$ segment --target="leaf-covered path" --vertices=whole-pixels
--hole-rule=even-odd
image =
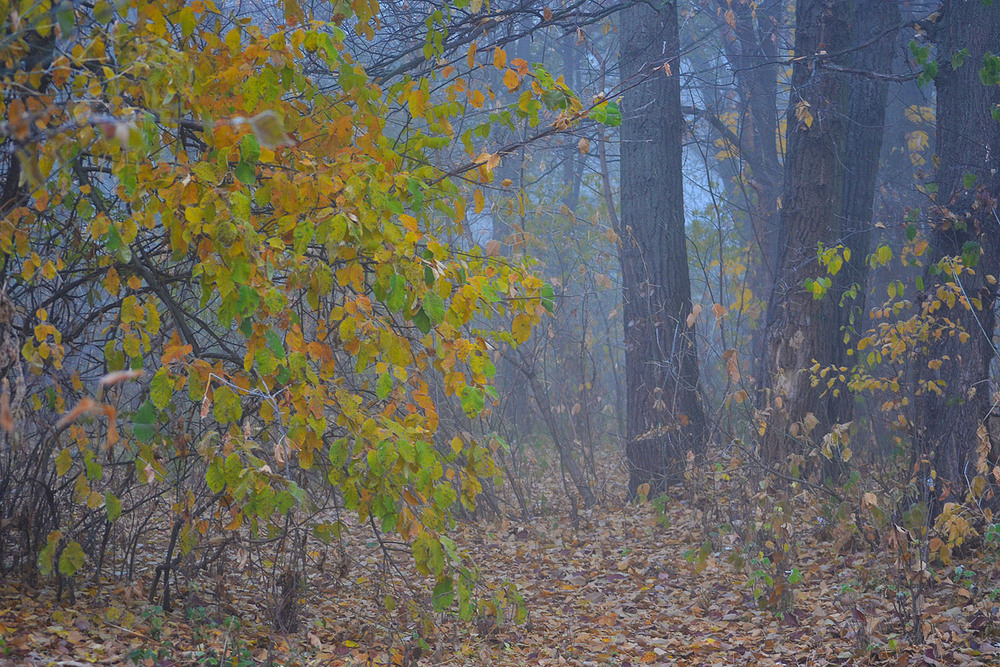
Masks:
[[[221,613],[192,618],[179,610],[171,614],[150,613],[140,599],[141,587],[105,588],[100,599],[83,589],[74,605],[55,605],[52,590],[33,591],[27,596],[10,581],[3,583],[0,631],[7,654],[0,665],[93,663],[118,666],[139,655],[144,665],[196,664],[212,651],[258,664],[270,657],[279,664],[318,665],[440,664],[451,665],[692,665],[999,664],[994,604],[942,577],[926,601],[924,628],[928,639],[922,647],[910,646],[901,634],[889,594],[891,561],[861,551],[835,556],[831,545],[814,540],[818,531],[803,526],[797,562],[804,580],[795,587],[795,610],[780,616],[756,606],[744,573],[728,562],[726,539],[703,547],[716,526],[702,513],[679,501],[666,509],[671,527],[663,529],[650,505],[605,507],[579,515],[576,528],[563,515],[540,518],[529,526],[506,521],[462,525],[453,537],[480,565],[486,586],[514,581],[524,596],[530,613],[522,626],[482,618],[470,624],[439,617],[439,631],[427,638],[414,663],[402,646],[401,637],[414,637],[411,629],[373,602],[375,589],[362,560],[355,563],[346,583],[315,573],[301,633],[283,638],[270,633],[251,591],[234,584],[231,612],[243,611],[239,630],[205,622]]]

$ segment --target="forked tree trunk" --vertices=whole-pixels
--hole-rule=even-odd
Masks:
[[[684,127],[680,104],[679,43],[676,2],[636,3],[622,12],[621,72],[624,85],[629,88],[624,97],[621,136],[621,219],[618,231],[623,284],[624,335],[626,361],[627,409],[626,455],[629,467],[629,496],[634,498],[640,486],[649,483],[651,497],[665,490],[670,481],[679,478],[687,452],[701,453],[705,445],[705,418],[701,401],[698,363],[694,328],[687,324],[691,301],[685,234],[681,143]]]

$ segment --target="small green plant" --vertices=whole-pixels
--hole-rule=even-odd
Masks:
[[[161,635],[164,623],[164,612],[161,606],[155,605],[149,607],[143,611],[142,616],[149,624],[149,636],[153,639],[158,641]]]
[[[993,523],[986,528],[984,536],[984,544],[986,548],[987,558],[992,562],[1000,561],[1000,523]]]
[[[773,592],[775,581],[771,573],[773,569],[771,559],[759,552],[758,555],[748,560],[748,567],[747,584],[754,599],[760,607],[766,606]]]
[[[669,516],[667,512],[670,502],[670,497],[664,494],[659,496],[652,501],[652,505],[657,525],[665,530],[669,529],[671,524]]]
[[[710,541],[705,541],[698,550],[692,549],[686,551],[683,555],[685,559],[693,568],[696,573],[701,573],[707,567],[707,560],[712,551],[712,545]]]

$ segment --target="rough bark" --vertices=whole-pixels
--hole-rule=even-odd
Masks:
[[[743,172],[740,179],[747,202],[747,211],[755,243],[758,247],[760,264],[753,283],[764,287],[755,291],[761,293],[773,284],[778,252],[778,205],[782,182],[782,169],[777,146],[778,124],[778,68],[777,47],[783,9],[781,0],[768,0],[755,5],[717,0],[721,10],[733,9],[733,39],[723,39],[727,57],[733,68],[741,109],[740,154],[743,159]]]
[[[840,219],[840,239],[852,255],[834,279],[834,290],[830,296],[839,307],[838,333],[840,342],[834,349],[834,365],[848,367],[854,361],[846,354],[847,346],[842,343],[844,333],[860,330],[865,310],[873,211],[885,125],[888,85],[887,79],[858,75],[850,79],[845,133],[838,158],[843,170]],[[887,74],[892,70],[897,31],[891,29],[901,23],[897,0],[852,0],[849,27],[852,44],[858,47],[846,56],[850,68],[857,71]],[[841,386],[839,392],[830,397],[829,421],[833,424],[851,422],[854,418],[854,397]],[[843,297],[854,285],[858,287],[855,298]]]
[[[915,463],[922,468],[918,480],[926,485],[936,513],[947,500],[961,500],[969,482],[977,473],[979,439],[977,431],[991,412],[989,365],[993,359],[994,310],[997,286],[987,276],[1000,276],[1000,221],[997,217],[997,199],[1000,194],[1000,124],[990,116],[1000,101],[1000,85],[984,85],[979,75],[986,54],[1000,47],[1000,7],[960,0],[945,0],[931,33],[938,50],[936,149],[938,160],[936,204],[930,211],[931,267],[943,258],[961,256],[967,245],[980,248],[981,258],[972,271],[962,271],[958,280],[930,273],[922,299],[925,306],[936,300],[937,288],[947,281],[960,286],[962,296],[951,309],[945,304],[931,316],[939,323],[948,317],[972,337],[963,344],[953,335],[932,336],[918,364],[918,395],[915,418]],[[962,65],[953,69],[951,55],[966,48],[968,53]],[[926,389],[929,381],[943,383],[943,396]],[[937,372],[928,367],[927,361],[946,359]],[[930,485],[928,465],[936,472],[936,480]],[[964,300],[974,303],[971,309],[964,307]]]
[[[705,445],[705,418],[700,396],[698,363],[694,329],[686,324],[691,306],[684,219],[681,142],[684,128],[680,102],[679,43],[676,3],[655,2],[628,7],[620,16],[623,39],[621,54],[622,80],[632,87],[623,98],[621,187],[620,258],[622,267],[627,406],[626,455],[629,467],[629,496],[634,497],[639,486],[649,483],[652,496],[664,491],[670,482],[679,477],[687,451],[700,453]],[[670,74],[659,68],[667,63]]]
[[[770,464],[782,464],[790,454],[800,453],[809,431],[822,433],[832,422],[825,403],[820,400],[821,388],[811,386],[810,369],[815,362],[828,366],[837,358],[839,309],[833,298],[816,299],[804,286],[805,280],[827,275],[816,260],[818,243],[830,244],[837,241],[843,188],[843,168],[836,156],[844,130],[845,89],[840,76],[821,65],[820,50],[833,53],[845,50],[849,37],[847,22],[849,4],[847,0],[800,0],[797,4],[792,85],[787,117],[785,176],[779,223],[781,245],[777,260],[776,274],[767,309],[760,402],[768,423],[761,444],[761,457]],[[806,419],[810,413],[817,421]]]

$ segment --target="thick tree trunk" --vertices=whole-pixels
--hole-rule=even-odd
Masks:
[[[985,54],[1000,48],[1000,7],[964,0],[944,0],[938,20],[931,33],[938,50],[936,149],[938,160],[936,204],[931,210],[930,239],[932,268],[942,259],[981,254],[977,265],[971,270],[962,270],[958,280],[942,274],[929,274],[922,302],[925,312],[936,302],[940,306],[931,316],[933,326],[943,326],[945,318],[958,324],[970,338],[964,343],[946,330],[931,335],[918,368],[914,455],[921,471],[917,479],[926,486],[936,514],[946,500],[962,501],[968,482],[977,475],[978,446],[990,444],[980,441],[978,430],[991,411],[989,367],[993,359],[994,309],[997,287],[995,276],[1000,277],[1000,222],[997,217],[997,199],[1000,194],[1000,124],[990,116],[1000,102],[1000,86],[979,80]],[[958,288],[958,299],[952,308],[938,300],[938,288]],[[968,50],[961,65],[950,56],[964,49]],[[931,369],[927,363],[944,359],[938,370]],[[929,382],[936,382],[941,394],[929,388]],[[930,484],[928,465],[937,474]]]
[[[620,253],[623,283],[624,329],[628,405],[626,454],[629,466],[629,496],[634,497],[639,486],[649,483],[651,496],[663,491],[671,481],[678,478],[687,452],[701,453],[705,444],[705,418],[700,398],[699,373],[694,329],[686,323],[691,307],[684,217],[681,143],[684,127],[680,104],[679,43],[676,3],[636,3],[622,12],[621,73],[626,86],[631,86],[623,101],[621,193]]]
[[[895,0],[800,0],[797,4],[792,91],[788,112],[783,204],[779,218],[781,245],[767,316],[760,405],[768,420],[761,446],[762,457],[769,465],[782,465],[792,454],[805,454],[834,424],[852,421],[854,402],[844,386],[830,387],[825,383],[813,384],[813,369],[849,366],[843,330],[853,327],[864,307],[863,299],[874,194],[884,129],[887,83],[876,75],[887,73],[893,64],[894,28],[900,21]],[[841,243],[851,254],[841,271],[832,275],[816,259],[820,243],[829,248]],[[830,281],[830,291],[818,300],[806,285],[808,281]],[[857,301],[841,300],[852,285],[859,285]]]
[[[822,49],[831,54],[844,50],[848,42],[848,0],[801,0],[797,3],[792,87],[788,111],[783,205],[779,218],[781,248],[778,255],[776,276],[767,309],[760,405],[768,421],[761,445],[761,457],[771,465],[783,464],[789,455],[801,453],[810,433],[820,435],[832,422],[827,406],[820,399],[821,389],[811,384],[810,369],[814,364],[829,365],[837,359],[839,315],[837,302],[831,297],[817,299],[804,286],[805,281],[827,276],[817,260],[818,243],[830,244],[839,240],[839,215],[843,193],[843,167],[838,159],[839,143],[844,134],[846,91],[840,76],[823,67],[816,56]]]
[[[833,277],[834,289],[830,296],[839,307],[838,333],[840,342],[834,349],[834,365],[847,368],[854,362],[847,354],[847,346],[842,343],[845,333],[861,330],[865,309],[873,209],[885,126],[888,86],[888,80],[860,75],[852,78],[849,83],[847,124],[838,159],[843,169],[840,221],[840,239],[852,255],[837,275]],[[900,23],[898,0],[851,0],[850,42],[858,48],[847,55],[848,64],[853,70],[882,74],[889,73],[893,65],[897,34],[892,28]],[[854,418],[854,396],[840,385],[830,398],[829,419],[832,424],[851,422]],[[857,286],[855,298],[844,298],[845,293]]]

